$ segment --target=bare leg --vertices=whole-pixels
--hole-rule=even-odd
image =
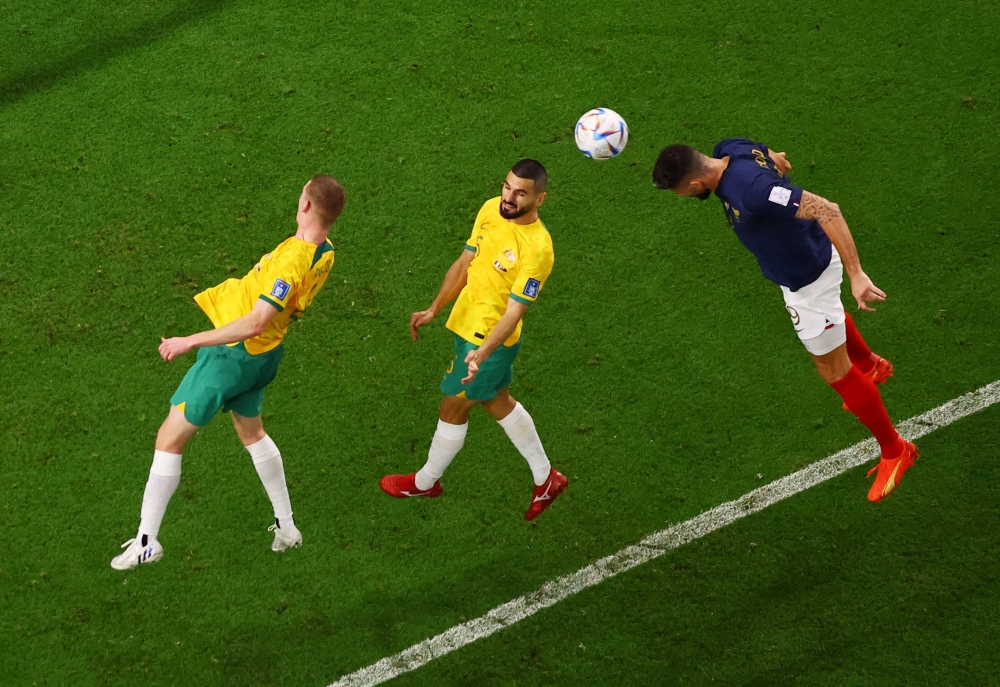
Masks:
[[[480,402],[454,396],[445,396],[442,400],[439,415],[440,420],[449,424],[456,425],[462,425],[468,422],[469,411]]]
[[[231,412],[234,427],[236,432],[244,446],[247,447],[264,439],[267,435],[263,428],[261,416],[257,416],[252,418],[243,417],[235,412]]]
[[[498,421],[502,420],[510,414],[515,408],[517,404],[516,400],[510,395],[508,388],[501,389],[495,398],[481,403],[482,407]]]
[[[847,352],[847,347],[845,343],[829,353],[822,355],[813,355],[811,354],[819,375],[829,384],[833,384],[846,376],[850,369],[852,364]]]
[[[186,444],[197,432],[201,428],[187,421],[183,413],[175,406],[171,406],[167,417],[162,424],[158,432],[155,446],[156,450],[177,454],[181,454]]]

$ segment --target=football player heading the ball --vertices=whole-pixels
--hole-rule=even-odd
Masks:
[[[711,158],[688,146],[676,144],[662,150],[652,171],[655,186],[704,201],[714,192],[723,203],[726,217],[740,241],[756,256],[764,277],[780,286],[797,335],[813,358],[820,376],[842,397],[845,405],[874,435],[881,447],[881,461],[868,473],[878,472],[867,498],[875,503],[892,492],[918,456],[916,446],[902,438],[893,426],[875,384],[885,382],[894,371],[890,362],[872,353],[841,303],[840,290],[845,267],[850,278],[852,293],[860,310],[875,311],[868,303],[886,298],[862,269],[853,238],[837,204],[790,184],[786,173],[792,169],[784,153],[772,152],[762,143],[734,137],[717,143]]]
[[[334,249],[326,236],[345,206],[345,191],[335,178],[319,174],[303,187],[298,203],[296,233],[267,254],[241,279],[230,279],[195,296],[195,300],[216,328],[188,336],[163,339],[158,351],[166,362],[199,347],[197,361],[188,371],[171,400],[171,410],[158,431],[153,461],[142,502],[141,520],[136,538],[121,545],[126,551],[112,559],[111,566],[121,571],[161,559],[164,550],[156,538],[167,506],[180,481],[182,452],[188,440],[220,410],[231,411],[236,433],[248,451],[273,506],[275,520],[272,550],[278,552],[301,545],[302,537],[294,523],[280,452],[263,427],[261,417],[264,388],[275,378],[283,353],[282,340],[291,321],[299,319],[322,287],[334,263]]]
[[[535,519],[568,485],[568,480],[551,466],[530,415],[507,391],[513,375],[513,363],[519,351],[523,316],[538,296],[552,270],[554,258],[551,237],[537,214],[546,197],[547,174],[542,164],[528,158],[515,164],[504,181],[501,196],[488,201],[481,207],[461,256],[451,266],[435,299],[428,309],[411,314],[410,323],[411,338],[416,342],[419,328],[428,325],[444,307],[457,298],[445,327],[454,333],[454,356],[439,387],[445,395],[440,407],[439,420],[424,467],[416,473],[384,476],[380,481],[381,490],[398,499],[415,496],[436,497],[442,493],[441,476],[465,443],[470,409],[479,404],[496,419],[530,467],[536,487],[525,520]]]

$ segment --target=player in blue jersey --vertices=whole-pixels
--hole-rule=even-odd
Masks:
[[[792,184],[786,175],[792,168],[784,153],[771,152],[763,143],[733,137],[717,143],[710,158],[690,146],[675,144],[662,150],[653,169],[654,186],[706,201],[714,191],[722,202],[728,222],[743,245],[755,255],[765,278],[779,285],[796,333],[813,359],[821,377],[842,397],[845,405],[875,436],[881,448],[881,461],[868,473],[878,472],[867,498],[876,503],[893,491],[918,456],[916,446],[899,435],[888,416],[876,385],[892,376],[892,363],[872,353],[841,303],[841,285],[845,268],[859,309],[874,312],[869,303],[886,299],[861,267],[855,244],[838,205]]]

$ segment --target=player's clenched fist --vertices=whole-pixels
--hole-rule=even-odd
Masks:
[[[159,347],[159,352],[161,356],[165,361],[170,362],[175,358],[192,350],[193,346],[189,341],[187,337],[176,337],[168,339],[166,338],[161,338],[161,343]]]

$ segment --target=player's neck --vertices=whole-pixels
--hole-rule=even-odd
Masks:
[[[321,246],[326,240],[330,230],[314,223],[301,223],[298,227],[295,237],[306,242]]]
[[[526,226],[539,221],[539,217],[537,209],[522,216],[509,221],[519,225]]]
[[[730,156],[725,156],[720,159],[712,158],[708,158],[708,162],[709,172],[706,176],[705,185],[710,191],[715,192],[721,180],[723,174],[727,168],[730,160]]]

